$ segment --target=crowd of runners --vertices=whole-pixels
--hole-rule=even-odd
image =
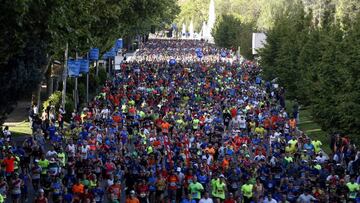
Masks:
[[[151,40],[137,54],[135,62],[121,64],[121,70],[105,83],[100,93],[86,107],[72,113],[72,118],[68,125],[64,125],[65,110],[52,107],[40,114],[35,107],[31,113],[33,136],[26,138],[22,144],[13,142],[9,129],[4,129],[1,144],[0,202],[76,202],[99,202],[153,203],[172,202],[191,203],[195,202],[206,203],[218,202],[231,203],[322,202],[359,202],[360,166],[360,153],[346,136],[335,135],[331,145],[332,153],[327,155],[321,150],[322,144],[319,140],[311,140],[297,129],[298,112],[295,108],[290,116],[285,109],[284,89],[261,79],[261,69],[254,62],[237,58],[234,51],[219,49],[202,41],[182,40]],[[30,200],[30,191],[36,196]]]

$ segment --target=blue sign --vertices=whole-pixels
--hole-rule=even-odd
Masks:
[[[176,65],[176,60],[175,59],[171,59],[169,62],[170,65],[172,66]]]
[[[89,59],[92,60],[98,60],[99,58],[99,48],[92,48],[94,49],[90,49],[89,55]]]
[[[80,73],[88,73],[89,71],[89,60],[85,59],[81,59],[79,60],[80,62]]]
[[[203,53],[202,52],[198,52],[197,54],[198,58],[202,59],[201,58],[203,57]]]
[[[115,57],[117,55],[117,51],[116,50],[112,50],[108,52],[108,56],[111,57]]]
[[[123,40],[120,38],[119,40],[118,38],[115,44],[115,46],[116,50],[124,48],[123,47]]]
[[[68,76],[73,77],[78,77],[80,72],[80,61],[76,60],[68,60]]]
[[[221,52],[221,57],[223,57],[223,58],[227,56],[226,52],[224,51]]]
[[[195,51],[197,53],[201,52],[201,49],[200,48],[196,48]]]
[[[105,53],[104,54],[102,58],[105,60],[109,58],[114,58],[117,54],[117,53],[114,49],[116,48],[112,48],[111,50]]]

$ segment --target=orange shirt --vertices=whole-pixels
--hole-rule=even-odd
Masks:
[[[118,115],[114,115],[113,118],[114,122],[119,123],[120,123],[121,119],[122,118]]]
[[[264,128],[268,129],[269,127],[270,129],[271,123],[271,122],[269,118],[268,118],[264,120]]]
[[[156,147],[162,144],[161,143],[159,140],[155,140],[153,143],[153,146]]]
[[[224,159],[222,163],[222,167],[225,169],[227,169],[229,166],[229,161],[226,159]]]
[[[130,199],[132,198],[127,198],[126,201],[126,203],[140,203],[138,199],[139,198],[133,197],[135,198]]]
[[[165,122],[161,124],[162,132],[164,133],[168,133],[169,132],[170,124],[167,122]]]
[[[81,184],[74,184],[72,188],[73,193],[77,194],[75,193],[81,193],[79,194],[84,193],[84,185],[80,183]]]
[[[215,150],[212,146],[211,148],[207,148],[206,147],[205,152],[212,156],[215,154]]]

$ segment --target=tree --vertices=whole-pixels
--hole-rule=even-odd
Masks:
[[[243,23],[233,15],[224,15],[219,19],[218,19],[214,30],[212,34],[214,38],[216,44],[221,47],[230,48],[237,48],[239,45],[241,48],[241,54],[248,58],[252,58],[251,47],[251,40],[253,29],[253,24]]]
[[[7,28],[0,31],[0,65],[1,71],[0,78],[1,92],[0,105],[2,109],[22,96],[31,94],[45,77],[48,72],[48,68],[53,59],[64,61],[63,54],[67,43],[69,44],[71,57],[84,56],[91,47],[99,47],[103,53],[114,45],[115,39],[120,37],[127,38],[131,41],[136,34],[146,34],[150,32],[150,26],[158,26],[162,23],[171,23],[179,10],[175,0],[121,0],[117,1],[111,0],[95,0],[91,1],[81,0],[16,0],[12,1],[3,1],[1,9],[0,24]]]

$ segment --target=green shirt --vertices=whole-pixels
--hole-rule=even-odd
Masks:
[[[360,189],[359,184],[357,183],[352,183],[350,182],[345,185],[348,187],[348,188],[350,192],[349,193],[349,198],[354,199],[357,197],[357,193]]]
[[[250,198],[253,196],[253,185],[251,184],[244,184],[241,188],[241,189],[243,196]]]
[[[65,166],[66,159],[65,154],[66,153],[60,152],[62,153],[58,153],[58,157],[60,160],[61,166]]]
[[[217,191],[216,188],[217,183],[221,180],[218,179],[212,179],[211,182],[211,186],[212,194],[214,197],[218,197]]]
[[[315,141],[314,139],[311,143],[313,144],[315,153],[317,153],[321,151],[322,142],[318,140]]]
[[[205,190],[204,189],[201,183],[197,182],[195,183],[190,183],[189,188],[190,192],[191,192],[193,200],[194,199],[200,199],[201,197],[201,191]]]
[[[42,174],[46,174],[47,173],[47,169],[49,165],[49,161],[46,159],[42,160],[39,160],[38,163],[39,165],[42,169]]]
[[[225,192],[226,184],[224,182],[220,182],[220,181],[216,183],[216,188],[217,194],[219,198],[224,200],[225,198]]]
[[[84,186],[88,187],[90,185],[90,181],[86,179],[82,179],[84,180],[81,180],[81,182]]]
[[[291,157],[286,157],[284,158],[287,162],[288,163],[292,163],[293,162],[293,158]]]
[[[198,129],[198,125],[200,121],[199,119],[194,119],[193,122],[193,129]]]

